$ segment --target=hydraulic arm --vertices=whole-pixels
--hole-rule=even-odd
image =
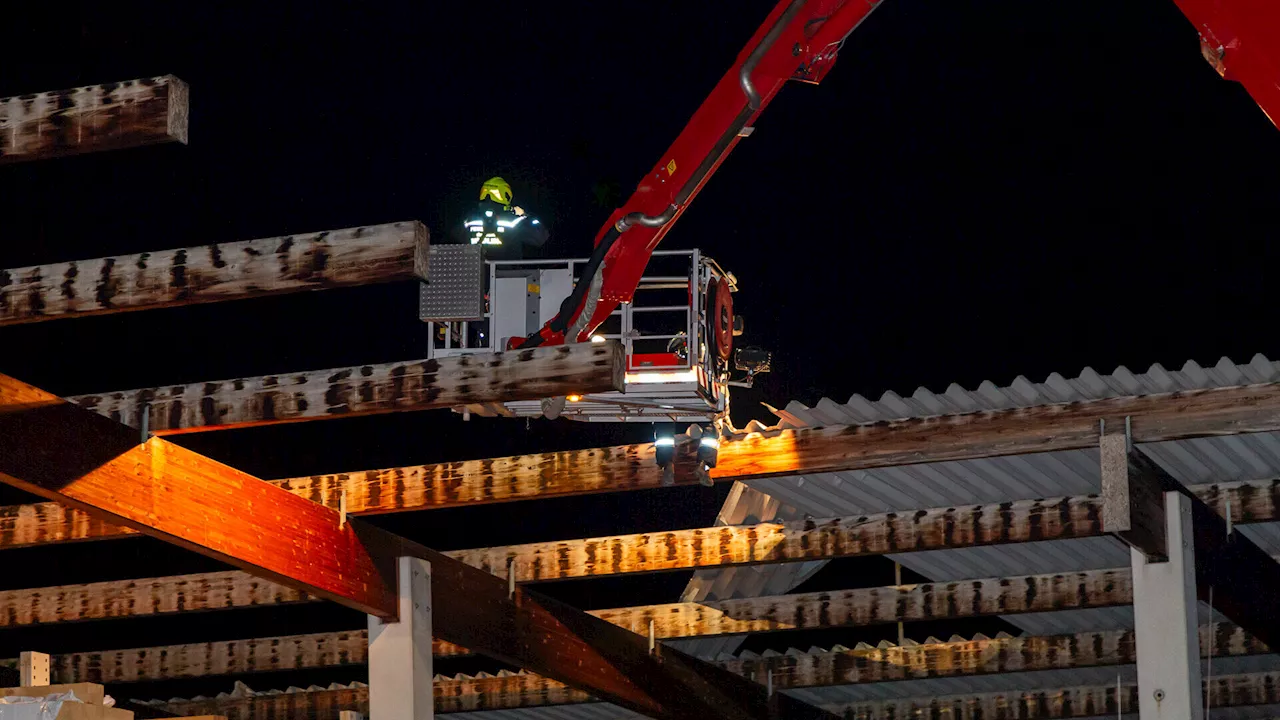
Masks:
[[[583,341],[622,303],[630,302],[655,247],[736,144],[754,129],[752,124],[788,79],[817,84],[829,71],[845,38],[880,4],[881,0],[781,0],[661,159],[647,175],[627,202],[610,217],[595,239],[595,249],[576,286],[555,317],[537,333],[523,340],[522,347]],[[1240,81],[1274,122],[1280,112],[1280,0],[1174,0],[1200,33],[1204,57],[1226,78]]]
[[[739,140],[751,133],[754,121],[788,79],[817,84],[829,71],[846,36],[879,4],[880,0],[781,0],[661,159],[628,200],[611,217],[595,238],[595,249],[572,293],[563,303],[558,314],[537,333],[524,340],[522,347],[584,341],[621,303],[630,302],[655,247]]]

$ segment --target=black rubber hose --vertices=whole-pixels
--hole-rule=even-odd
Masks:
[[[582,301],[597,270],[612,246],[621,235],[616,229],[611,227],[603,237],[591,255],[571,293],[563,302],[559,311],[549,324],[551,330],[562,333],[568,328],[569,319]],[[543,343],[543,337],[536,333],[526,338],[520,347],[525,348],[537,347]]]

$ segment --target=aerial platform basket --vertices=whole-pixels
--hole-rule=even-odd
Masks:
[[[734,323],[728,297],[718,301],[715,295],[736,290],[736,279],[696,249],[656,251],[631,303],[618,308],[595,333],[592,339],[620,341],[627,361],[624,391],[569,398],[561,415],[574,420],[608,422],[713,422],[728,411],[729,366],[714,337],[712,321]],[[429,358],[504,350],[511,338],[524,338],[536,332],[558,312],[588,260],[572,259],[496,261],[483,259],[479,245],[432,245],[428,281],[420,290],[419,318],[428,323],[432,339]],[[470,406],[456,410],[482,415],[533,417],[544,415],[543,403],[535,401]]]

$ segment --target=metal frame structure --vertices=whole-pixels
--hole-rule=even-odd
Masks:
[[[655,251],[649,274],[642,277],[634,300],[615,309],[593,337],[621,343],[627,363],[623,391],[574,394],[561,415],[574,420],[616,422],[712,422],[728,413],[729,387],[710,355],[706,311],[709,285],[724,277],[736,291],[734,277],[697,249]],[[441,341],[432,343],[428,358],[454,357],[502,349],[509,338],[521,338],[557,312],[589,260],[579,258],[564,260],[526,260],[486,261],[487,308],[479,321],[442,322],[426,321],[431,338],[443,333]],[[538,417],[544,413],[538,400],[464,405],[467,412],[485,416]],[[683,360],[666,351],[666,345],[682,331],[689,350]],[[509,297],[500,280],[526,280],[529,290]],[[503,333],[514,322],[520,327],[516,333]],[[660,318],[661,331],[654,331],[652,318]]]

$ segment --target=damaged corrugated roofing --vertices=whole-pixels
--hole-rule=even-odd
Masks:
[[[721,522],[763,510],[774,517],[757,517],[761,521],[862,514],[1099,492],[1100,478],[1096,450],[1068,451],[751,480],[738,484],[757,492],[731,492],[720,515]],[[781,422],[769,428],[755,424],[744,430],[764,431],[875,422],[1261,383],[1280,381],[1280,364],[1256,354],[1246,365],[1224,358],[1209,368],[1190,361],[1174,372],[1157,364],[1138,374],[1122,366],[1105,376],[1087,367],[1072,379],[1055,373],[1037,384],[1021,376],[1005,387],[988,381],[971,391],[954,384],[940,395],[921,387],[907,398],[889,391],[873,402],[857,394],[842,404],[825,398],[812,408],[795,401],[775,412]],[[1122,566],[1128,564],[1128,549],[1113,538],[1089,539],[938,551],[889,556],[933,581]],[[1187,484],[1280,477],[1280,433],[1260,433],[1147,444],[1141,447],[1174,477]],[[801,572],[786,566],[770,565],[698,572],[685,593],[709,600],[786,592],[804,580]],[[1132,611],[1126,607],[1005,617],[1009,622],[1035,635],[1132,626]],[[1269,552],[1280,553],[1280,522],[1243,527],[1242,531]],[[682,648],[700,654],[725,651],[724,641],[688,641]],[[823,564],[810,562],[809,573]]]

